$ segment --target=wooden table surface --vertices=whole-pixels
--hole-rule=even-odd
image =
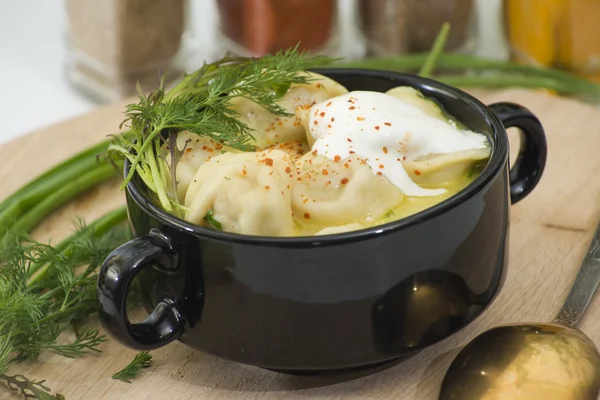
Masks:
[[[549,150],[548,163],[541,183],[531,195],[512,208],[509,268],[505,286],[493,305],[469,327],[406,361],[376,372],[342,376],[300,377],[288,376],[230,362],[193,350],[177,342],[153,352],[154,364],[131,384],[113,380],[109,376],[127,364],[135,353],[113,341],[103,344],[103,354],[91,354],[77,360],[68,359],[49,353],[43,354],[37,363],[21,364],[11,368],[11,373],[24,373],[31,378],[47,380],[47,385],[66,396],[67,400],[84,399],[246,399],[383,399],[428,400],[436,399],[443,374],[458,349],[483,330],[502,323],[551,320],[563,301],[574,278],[600,215],[600,109],[574,100],[523,90],[475,92],[486,103],[505,100],[519,103],[536,112],[547,130]],[[123,103],[103,108],[90,114],[43,129],[0,147],[0,197],[4,197],[32,177],[73,153],[103,139],[107,133],[115,132],[122,117]],[[123,203],[123,195],[114,184],[106,184],[86,194],[53,215],[34,234],[39,239],[53,238],[54,242],[71,231],[73,219],[78,216],[91,220]],[[593,302],[581,327],[596,343],[600,344],[600,297]],[[17,398],[0,386],[0,399]],[[99,325],[93,318],[90,324]]]

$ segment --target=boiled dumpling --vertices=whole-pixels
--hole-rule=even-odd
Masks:
[[[291,157],[285,152],[278,150],[241,153],[226,153],[213,158],[202,165],[194,176],[185,196],[185,205],[188,210],[184,219],[202,226],[212,225],[224,231],[253,235],[278,236],[292,236],[294,232],[294,224],[291,207],[292,188],[295,166]]]
[[[315,233],[315,236],[328,235],[332,234],[336,234],[359,230],[364,228],[363,226],[357,223],[350,223],[350,224],[339,226],[328,227],[321,230]]]
[[[310,150],[310,147],[304,142],[294,141],[292,142],[285,142],[272,145],[265,148],[264,150],[280,150],[285,152],[290,155],[293,160],[296,161]]]
[[[305,139],[311,149],[315,141],[315,139],[310,132],[310,111],[313,106],[304,106],[302,107],[297,107],[295,112],[297,121],[299,122],[303,129],[305,133]]]
[[[242,97],[234,97],[231,101],[231,109],[238,113],[238,119],[252,128],[256,146],[262,148],[277,143],[295,141],[305,141],[306,135],[304,129],[296,116],[280,117],[271,113],[252,101]],[[296,107],[309,106],[348,92],[343,86],[331,79],[315,73],[306,73],[315,79],[308,83],[300,85],[292,85],[285,95],[276,103],[290,114],[295,114]]]
[[[454,181],[465,176],[475,163],[489,158],[490,154],[490,148],[488,147],[445,154],[432,154],[412,161],[408,160],[403,162],[404,167],[411,179],[416,183],[420,185],[429,185],[434,186]],[[438,104],[434,101],[426,98],[417,90],[411,87],[405,86],[390,89],[387,94],[403,100],[408,103],[418,107],[428,115],[444,121],[449,121]],[[451,125],[456,126],[454,122],[450,121]]]
[[[440,155],[430,155],[416,160],[403,162],[404,167],[412,180],[419,185],[430,185],[434,186],[458,180],[468,174],[470,169],[479,161],[487,160],[490,155],[490,148],[485,148],[481,149],[475,149]]]
[[[385,93],[387,94],[400,99],[410,104],[419,108],[427,114],[435,118],[446,121],[449,119],[445,117],[439,105],[432,100],[424,97],[420,91],[408,86],[401,86],[389,90]]]
[[[185,131],[183,131],[178,134],[176,143],[179,150],[184,152],[176,167],[177,191],[177,197],[180,202],[184,202],[185,194],[195,174],[204,163],[214,157],[220,154],[223,149],[222,145],[205,136],[201,136]],[[168,165],[171,165],[171,155],[167,148],[165,148],[165,155]],[[172,181],[169,173],[167,177],[168,188],[172,188]]]
[[[338,161],[332,161],[325,157],[308,153],[299,160],[297,176],[293,191],[292,203],[295,216],[302,224],[309,225],[313,223],[323,226],[341,226],[354,223],[359,224],[368,224],[377,221],[391,208],[398,205],[403,200],[403,194],[397,187],[391,184],[387,178],[373,173],[371,169],[361,158],[354,156]]]

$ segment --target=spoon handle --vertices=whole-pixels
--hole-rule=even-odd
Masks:
[[[586,255],[583,260],[576,278],[564,304],[554,321],[559,324],[571,327],[576,327],[587,308],[597,289],[600,282],[600,225],[598,225],[595,232]]]

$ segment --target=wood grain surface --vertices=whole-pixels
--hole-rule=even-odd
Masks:
[[[436,399],[443,374],[458,349],[483,330],[502,323],[551,320],[560,307],[574,278],[600,215],[600,108],[539,92],[507,90],[473,93],[487,103],[505,100],[519,103],[536,112],[547,130],[549,153],[547,168],[540,184],[532,194],[512,208],[509,268],[507,280],[501,294],[487,311],[467,328],[404,362],[381,370],[342,376],[293,377],[279,374],[222,360],[175,343],[153,352],[154,365],[131,384],[113,380],[109,376],[127,364],[135,353],[112,341],[103,345],[104,353],[88,355],[78,360],[67,359],[50,353],[43,354],[37,363],[15,365],[12,373],[24,373],[34,379],[47,379],[47,385],[66,396],[67,400],[86,399],[246,399],[385,399],[430,400]],[[4,197],[32,177],[73,153],[103,139],[107,133],[115,132],[122,117],[123,104],[116,104],[78,118],[46,128],[0,147],[0,197]],[[115,184],[107,184],[81,197],[49,218],[35,233],[36,238],[58,240],[72,229],[72,222],[76,215],[91,220],[122,203],[124,198]],[[600,299],[596,298],[580,327],[600,345]],[[17,398],[0,387],[0,399]],[[93,318],[90,324],[99,325]]]

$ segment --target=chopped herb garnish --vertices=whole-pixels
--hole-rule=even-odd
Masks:
[[[142,369],[148,368],[151,366],[152,356],[147,351],[143,351],[136,354],[132,361],[123,369],[112,376],[113,379],[120,380],[131,384],[130,380],[138,376]]]
[[[483,163],[479,162],[471,166],[467,171],[467,177],[470,178],[476,177],[476,176],[480,175],[483,170],[485,166]]]
[[[220,222],[215,219],[213,213],[213,209],[210,209],[207,213],[203,219],[207,222],[214,228],[218,230],[222,230],[222,226]]]

